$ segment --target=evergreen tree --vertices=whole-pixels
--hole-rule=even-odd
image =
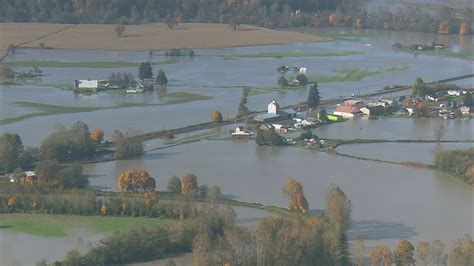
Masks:
[[[310,108],[316,108],[320,103],[320,97],[319,92],[318,85],[316,82],[315,84],[311,86],[309,90],[307,102],[307,106]]]
[[[168,80],[166,76],[166,75],[162,69],[161,68],[156,78],[156,83],[160,85],[161,86],[166,86],[168,84]]]
[[[149,79],[153,77],[152,68],[151,64],[147,61],[148,62],[143,62],[139,67],[138,76],[140,80]]]

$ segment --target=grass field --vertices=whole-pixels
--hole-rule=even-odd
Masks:
[[[3,125],[22,121],[29,118],[53,115],[61,114],[76,113],[91,112],[99,110],[124,108],[133,107],[140,107],[155,106],[176,104],[180,104],[195,101],[212,99],[214,97],[188,92],[173,92],[167,94],[163,102],[159,103],[146,104],[142,103],[120,103],[113,106],[105,107],[75,107],[55,105],[32,102],[15,102],[14,104],[21,107],[37,109],[39,112],[30,113],[0,120],[0,125]]]
[[[279,92],[284,93],[289,91],[293,91],[305,88],[305,86],[290,86],[285,88],[277,87],[256,87],[246,86],[242,88],[246,88],[250,89],[249,96],[253,96],[270,93],[273,92]]]
[[[408,69],[408,66],[401,66],[397,67],[393,67],[384,69],[375,70],[359,69],[346,69],[334,70],[338,74],[333,76],[308,76],[308,83],[317,83],[315,82],[322,83],[340,82],[355,81],[360,81],[367,77],[373,76],[385,73],[400,71],[404,71]]]
[[[91,232],[102,233],[125,230],[128,230],[139,227],[150,227],[156,225],[162,225],[170,222],[167,220],[140,217],[128,217],[76,216],[58,215],[36,214],[0,214],[0,230],[11,230],[31,235],[46,237],[61,237],[66,236],[76,229],[84,229]]]
[[[2,23],[0,31],[1,44],[5,51],[8,44],[24,44],[20,47],[38,48],[41,41],[47,48],[74,49],[131,50],[137,51],[160,50],[175,48],[183,49],[190,48],[216,48],[276,44],[285,44],[297,42],[312,42],[329,41],[330,39],[294,32],[275,30],[246,25],[241,25],[239,30],[234,31],[226,24],[200,23],[182,23],[170,30],[164,23],[154,23],[138,25],[126,25],[123,37],[117,37],[113,30],[116,25],[94,24],[81,24],[72,26],[60,32],[58,30],[64,29],[67,25],[43,23]],[[36,41],[40,36],[44,37]]]
[[[117,68],[134,67],[138,67],[141,63],[134,62],[118,61],[102,61],[80,62],[74,62],[52,61],[14,61],[12,62],[7,62],[6,64],[11,67],[28,67],[51,68],[68,68],[66,67],[75,68]],[[166,60],[154,62],[151,62],[152,65],[158,65],[173,64],[179,61],[171,58],[170,60]]]
[[[251,54],[232,55],[231,57],[242,58],[272,58],[295,57],[327,57],[344,56],[357,55],[364,54],[364,52],[358,51],[345,51],[343,52],[326,52],[328,53],[320,52],[263,52]]]
[[[319,36],[336,40],[349,41],[360,41],[364,36],[360,34],[348,33],[320,33]]]

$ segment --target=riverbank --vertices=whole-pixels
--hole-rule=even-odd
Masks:
[[[180,49],[199,48],[217,48],[247,46],[253,46],[301,42],[305,43],[330,41],[331,39],[317,36],[294,32],[270,29],[247,25],[241,25],[238,30],[234,31],[226,24],[200,23],[186,23],[178,24],[175,28],[169,29],[165,23],[157,23],[137,25],[126,25],[122,37],[117,37],[114,32],[115,25],[93,24],[83,24],[75,25],[55,34],[51,34],[65,27],[65,25],[42,23],[1,23],[0,37],[3,44],[2,48],[5,52],[9,44],[24,48],[39,48],[42,42],[46,48],[59,49],[111,50],[124,51],[137,51],[162,50],[174,48]]]

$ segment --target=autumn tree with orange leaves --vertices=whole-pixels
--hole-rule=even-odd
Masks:
[[[375,265],[388,266],[392,265],[393,257],[389,247],[388,247],[384,245],[378,245],[380,246],[375,246],[371,251],[369,255],[369,259],[371,263],[371,265]]]
[[[396,250],[394,252],[394,258],[396,265],[414,265],[415,261],[414,256],[415,247],[407,240],[400,240],[398,243]]]
[[[156,187],[156,182],[154,178],[150,176],[149,172],[142,170],[130,170],[122,173],[121,174],[118,179],[117,182],[118,187],[123,191],[127,192],[142,191],[154,191]]]
[[[460,35],[466,35],[470,33],[470,23],[467,21],[463,21],[460,27],[459,32]]]
[[[195,195],[198,189],[197,180],[197,176],[191,173],[188,173],[181,178],[181,190],[182,194],[187,195]]]
[[[309,205],[305,197],[303,192],[303,188],[300,182],[296,181],[293,177],[289,177],[286,184],[284,186],[282,190],[285,197],[288,198],[289,202],[289,208],[293,210],[297,210],[303,212],[301,213],[305,213],[308,211]]]
[[[214,111],[211,115],[211,122],[215,123],[219,123],[222,122],[223,118],[221,113],[217,111]]]
[[[101,143],[103,139],[104,135],[104,133],[101,129],[95,128],[97,129],[93,129],[91,133],[91,139],[97,144]]]

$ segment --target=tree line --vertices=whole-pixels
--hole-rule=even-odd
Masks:
[[[455,150],[437,151],[435,158],[435,165],[442,170],[453,173],[459,176],[463,180],[471,184],[474,184],[474,148],[470,148],[462,150]]]
[[[121,21],[132,24],[161,21],[171,22],[175,23],[185,21],[214,22],[232,22],[236,25],[241,23],[256,24],[272,23],[277,24],[284,16],[288,21],[291,16],[291,11],[298,10],[309,13],[324,10],[335,10],[342,2],[356,2],[353,0],[349,1],[345,0],[268,0],[264,1],[224,0],[143,0],[138,1],[126,0],[117,1],[113,0],[49,0],[35,1],[1,0],[0,18],[7,21],[18,22],[82,23],[117,23]]]
[[[181,22],[202,22],[227,23],[234,29],[238,29],[240,24],[252,24],[267,27],[315,27],[342,26],[358,28],[371,28],[402,31],[412,31],[450,34],[454,33],[465,34],[471,34],[470,27],[474,8],[467,6],[457,9],[443,5],[438,5],[435,12],[428,11],[412,4],[406,4],[394,11],[381,8],[370,13],[361,8],[360,0],[264,0],[260,1],[238,0],[144,0],[137,1],[127,0],[116,1],[112,0],[99,1],[95,0],[67,0],[63,1],[53,0],[31,1],[7,0],[0,0],[0,19],[12,22],[88,23],[101,23],[110,24],[117,23],[116,34],[120,35],[124,31],[123,24],[135,24],[151,22],[166,22],[170,28]]]

